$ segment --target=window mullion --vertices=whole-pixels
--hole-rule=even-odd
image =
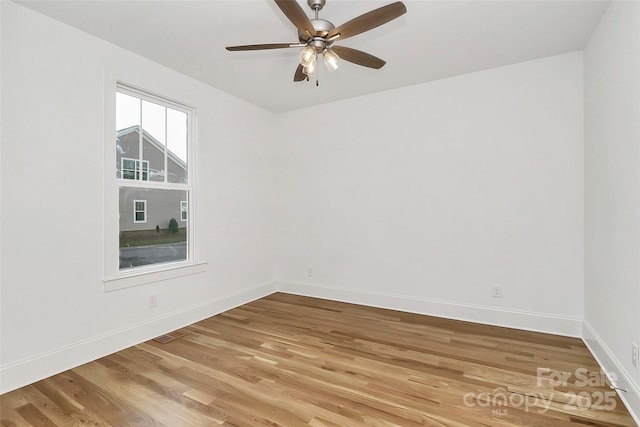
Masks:
[[[141,98],[140,100],[140,105],[139,112],[140,110],[139,123],[139,141],[138,139],[139,147],[139,158],[136,165],[136,180],[143,180],[143,164],[142,164],[144,156],[143,153],[144,148],[143,127],[143,103]]]
[[[156,189],[171,190],[192,191],[190,184],[173,183],[153,182],[154,181],[146,182],[137,182],[133,180],[117,180],[117,186],[120,188],[130,187],[133,188],[143,188]]]
[[[164,182],[167,183],[168,181],[168,177],[169,173],[168,168],[168,126],[167,108],[165,106],[164,111],[164,134],[165,138],[164,151]]]

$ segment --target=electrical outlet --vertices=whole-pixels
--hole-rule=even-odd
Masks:
[[[502,298],[503,295],[502,290],[502,286],[497,284],[493,284],[495,285],[492,285],[492,294],[493,298]]]
[[[313,276],[313,271],[312,266],[308,266],[307,275],[308,276]]]
[[[632,364],[638,369],[640,368],[640,364],[639,357],[640,357],[638,344],[634,342],[632,342]]]
[[[157,301],[158,297],[157,294],[153,294],[155,295],[151,295],[149,298],[148,304],[149,308],[153,308],[157,307]]]

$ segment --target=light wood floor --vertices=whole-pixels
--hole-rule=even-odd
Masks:
[[[598,365],[579,339],[467,323],[285,294],[275,294],[181,329],[187,335],[169,343],[146,342],[1,396],[1,426],[43,426],[102,425],[125,426],[434,426],[631,426],[635,424],[621,402],[607,386],[586,386],[581,383],[601,380]],[[537,369],[545,370],[538,387]],[[566,381],[560,381],[561,372],[567,372]],[[559,379],[553,385],[548,378]]]

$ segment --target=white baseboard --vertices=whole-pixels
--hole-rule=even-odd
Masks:
[[[522,311],[436,300],[384,293],[350,289],[306,282],[280,281],[275,285],[278,291],[300,295],[327,299],[408,312],[452,319],[538,332],[542,332],[573,337],[581,337],[582,327],[582,319],[564,316]]]
[[[627,392],[617,390],[617,392],[637,424],[640,425],[640,385],[636,383],[600,337],[585,319],[582,323],[582,336],[583,340],[602,369],[610,380],[611,384],[619,389],[625,389]]]
[[[274,292],[275,288],[274,283],[268,283],[214,299],[202,302],[196,305],[114,331],[83,341],[5,365],[0,368],[0,393],[4,393],[24,386],[80,365],[183,327],[230,309],[266,296]]]

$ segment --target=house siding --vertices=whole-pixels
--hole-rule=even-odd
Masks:
[[[157,225],[162,229],[167,229],[171,219],[175,218],[180,228],[186,227],[186,222],[180,220],[180,205],[182,201],[187,201],[187,191],[179,190],[145,189],[122,187],[120,190],[120,231],[126,231],[149,230],[155,229]],[[146,200],[146,223],[134,223],[134,200]]]
[[[168,165],[168,181],[172,183],[187,183],[187,171],[182,166],[171,160],[171,157],[169,157]]]

